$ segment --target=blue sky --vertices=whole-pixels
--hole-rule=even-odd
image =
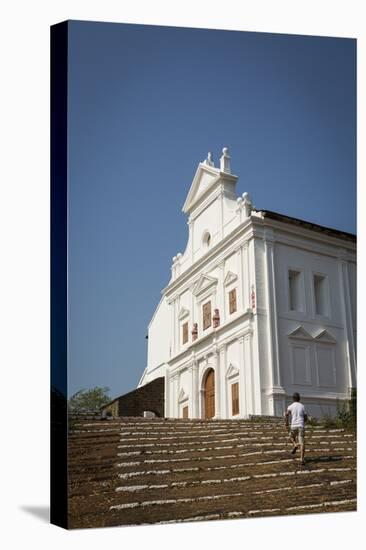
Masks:
[[[69,26],[69,354],[68,393],[97,385],[109,386],[111,398],[135,388],[146,365],[147,326],[160,299],[160,292],[170,278],[171,257],[185,250],[188,233],[186,219],[181,211],[198,163],[212,150],[217,165],[222,146],[229,146],[233,173],[239,176],[238,194],[248,190],[256,207],[271,210],[349,232],[356,233],[356,40],[108,23],[72,22]]]

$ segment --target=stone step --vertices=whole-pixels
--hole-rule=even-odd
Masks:
[[[316,507],[323,507],[329,510],[333,507],[344,506],[355,506],[354,494],[345,486],[336,488],[332,486],[326,486],[315,487],[311,487],[287,492],[284,500],[278,493],[255,495],[239,489],[233,491],[199,496],[182,496],[175,498],[150,498],[142,500],[132,498],[123,508],[123,503],[111,505],[109,511],[114,519],[128,523],[138,516],[142,523],[150,523],[155,521],[158,516],[164,521],[187,517],[202,516],[209,514],[219,514],[221,518],[228,514],[238,513],[243,517],[249,517],[253,515],[261,515],[264,510],[271,511],[275,510],[277,515],[283,513],[288,514],[297,513],[301,510],[312,510]],[[324,502],[330,503],[324,507]]]
[[[269,460],[280,456],[289,457],[289,449],[280,449],[276,450],[270,449],[266,451],[262,450],[236,454],[232,454],[214,455],[193,457],[189,456],[183,457],[181,456],[173,458],[146,458],[142,460],[132,460],[133,457],[124,462],[115,463],[115,457],[107,456],[96,461],[88,457],[83,457],[82,460],[75,461],[75,459],[69,463],[69,472],[71,476],[79,473],[79,478],[87,479],[92,476],[96,480],[101,473],[104,480],[104,472],[109,469],[111,476],[115,476],[116,472],[114,468],[122,468],[127,472],[136,467],[146,466],[150,468],[154,465],[179,464],[188,464],[196,466],[198,464],[210,462],[210,463],[220,465],[223,461],[227,462],[233,459],[240,459],[241,463],[245,464],[245,460]],[[328,448],[316,448],[312,449],[311,457],[307,459],[311,462],[316,460],[320,462],[330,460],[337,461],[341,460],[343,455],[349,455],[356,450],[352,447],[339,447],[334,449]],[[324,456],[325,453],[336,452],[337,455]],[[83,468],[83,473],[80,472],[80,468]]]
[[[306,427],[306,465],[300,466],[298,452],[296,457],[290,455],[291,444],[282,419],[271,421],[267,419],[245,420],[195,420],[123,418],[115,421],[73,420],[69,438],[69,507],[71,527],[89,527],[202,520],[287,514],[296,514],[320,511],[354,510],[356,506],[356,441],[354,433],[338,428],[328,429],[320,425]]]
[[[275,508],[266,508],[258,510],[250,510],[249,512],[235,511],[224,513],[217,513],[205,515],[198,515],[186,518],[156,522],[159,524],[164,524],[190,522],[226,519],[238,519],[250,516],[253,517],[257,515],[261,516],[291,514],[296,510],[297,512],[301,510],[302,513],[313,513],[323,508],[329,512],[336,511],[344,511],[353,510],[356,503],[356,498],[333,501],[323,502],[319,504],[291,507],[287,509]]]
[[[272,442],[253,442],[241,443],[234,445],[215,445],[213,446],[205,445],[201,447],[190,448],[172,449],[170,445],[169,448],[165,449],[155,447],[153,448],[138,448],[138,446],[129,447],[122,451],[117,452],[117,457],[122,457],[146,455],[175,455],[191,453],[192,456],[196,456],[196,453],[206,453],[219,452],[225,450],[231,450],[232,451],[240,449],[254,450],[257,448],[284,447],[285,442]],[[310,449],[315,446],[317,447],[322,445],[327,446],[330,442],[308,441],[306,443],[307,448]],[[335,446],[339,446],[339,441],[331,441],[330,444]],[[346,443],[356,443],[355,439]]]
[[[191,438],[195,440],[186,440],[182,441],[181,438],[171,437],[168,442],[162,438],[156,438],[152,441],[143,441],[139,438],[122,438],[118,441],[123,442],[123,444],[118,444],[118,448],[141,447],[153,447],[190,446],[195,445],[198,443],[202,444],[202,438],[198,437]],[[243,436],[239,437],[231,436],[227,436],[222,436],[222,439],[209,439],[204,438],[204,443],[210,444],[223,443],[246,442],[257,442],[280,441],[288,441],[289,439],[288,435],[277,435]],[[349,434],[335,435],[331,434],[317,435],[311,434],[307,434],[306,441],[313,440],[324,440],[333,439],[331,441],[345,439],[353,436]]]

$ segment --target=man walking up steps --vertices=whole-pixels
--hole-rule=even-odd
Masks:
[[[305,461],[304,454],[305,456],[305,423],[307,419],[307,414],[304,406],[300,401],[300,396],[297,392],[293,394],[293,402],[287,409],[285,413],[285,424],[287,429],[289,426],[289,417],[291,414],[291,426],[289,434],[293,447],[291,454],[295,454],[300,445],[300,454],[301,464],[304,465]]]

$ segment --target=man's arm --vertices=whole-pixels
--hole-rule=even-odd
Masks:
[[[289,415],[291,414],[289,410],[287,409],[285,413],[284,414],[285,419],[285,423],[286,429],[289,425]]]

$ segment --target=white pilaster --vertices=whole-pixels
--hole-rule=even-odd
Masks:
[[[256,278],[256,268],[257,262],[255,244],[255,237],[248,242],[248,259],[250,279],[249,280],[249,288],[253,287],[255,294],[255,308],[253,314],[252,327],[253,333],[251,337],[251,358],[250,363],[251,367],[250,371],[252,380],[251,384],[252,394],[252,409],[251,414],[262,414],[261,379],[261,364],[260,357],[259,334],[258,305],[259,291]]]
[[[220,316],[220,324],[223,324],[226,319],[226,298],[225,294],[224,275],[224,263],[223,261],[218,265],[219,271],[218,291],[217,300],[217,307],[219,308]]]
[[[191,253],[191,259],[192,265],[194,262],[194,221],[190,216],[188,222],[189,230],[189,238]]]
[[[214,418],[221,418],[221,388],[220,365],[220,357],[219,353],[216,348],[213,352],[213,359],[215,374],[215,414]]]
[[[224,193],[222,188],[221,190],[219,199],[220,217],[220,236],[222,240],[224,237]]]
[[[164,409],[164,417],[166,417],[166,418],[170,416],[170,411],[169,409],[170,401],[169,397],[170,393],[170,385],[169,372],[168,368],[166,368],[165,373],[165,384],[164,388],[165,388]]]
[[[241,281],[241,285],[243,298],[243,305],[244,311],[250,308],[250,280],[249,261],[248,246],[248,242],[245,242],[242,248],[243,251],[242,256],[242,264],[243,276]]]
[[[178,390],[179,390],[178,386],[179,378],[178,374],[175,374],[173,378],[173,400],[172,398],[173,404],[172,416],[173,418],[177,418],[179,417],[178,396]]]
[[[226,361],[226,346],[224,343],[219,349],[219,355],[220,373],[219,371],[220,379],[220,418],[227,418],[227,414],[226,391],[226,383],[225,374],[227,366]]]
[[[244,336],[240,336],[238,339],[239,353],[239,413],[240,417],[247,417],[249,413],[248,414],[247,408],[248,400],[246,394],[247,389],[246,387],[245,366],[246,368],[244,353],[245,355],[244,344]]]
[[[252,335],[251,333],[247,333],[244,338],[244,379],[245,389],[246,411],[247,414],[256,414],[255,400],[254,396],[255,392],[254,389],[254,384],[253,369],[255,368],[253,364]]]
[[[238,280],[238,295],[237,300],[238,302],[237,307],[238,305],[238,310],[245,310],[244,295],[244,268],[243,261],[244,263],[243,254],[243,247],[240,247],[237,253],[238,267],[237,266]]]
[[[265,283],[266,295],[267,323],[268,353],[269,373],[270,384],[274,389],[281,385],[280,379],[279,360],[278,328],[277,313],[276,288],[274,266],[274,239],[272,231],[267,231],[264,242],[265,254],[265,259],[266,279]],[[270,414],[274,414],[273,410]]]
[[[193,358],[191,369],[192,382],[191,389],[191,410],[192,418],[199,418],[199,399],[198,376],[198,362]]]
[[[355,348],[353,327],[351,307],[351,303],[349,283],[348,264],[346,260],[341,257],[339,261],[339,281],[341,292],[343,322],[345,329],[345,335],[346,355],[349,385],[349,388],[355,388],[357,384],[356,379],[356,365]]]

